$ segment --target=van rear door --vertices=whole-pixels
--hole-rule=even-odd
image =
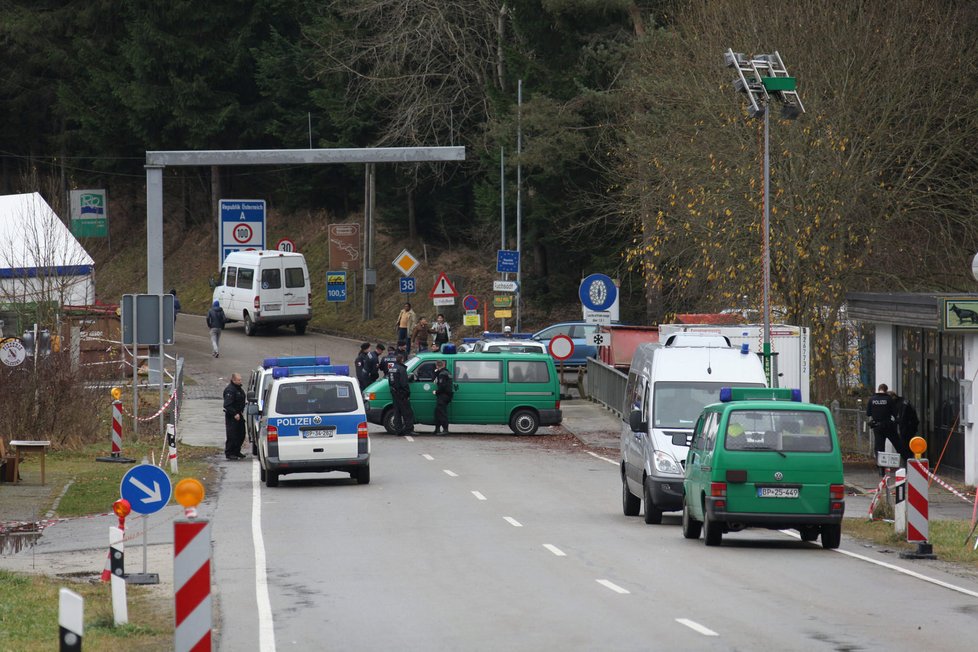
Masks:
[[[309,281],[304,259],[299,256],[293,257],[282,257],[284,286],[283,297],[284,297],[283,314],[287,315],[306,316],[308,311],[309,291]]]
[[[283,288],[284,284],[282,266],[282,258],[278,256],[262,257],[260,268],[260,277],[257,292],[262,318],[273,318],[282,314],[284,301]]]

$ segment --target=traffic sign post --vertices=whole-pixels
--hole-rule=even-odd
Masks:
[[[519,284],[515,281],[493,281],[493,290],[497,292],[504,292],[519,293]]]
[[[407,249],[403,249],[401,253],[392,261],[392,265],[402,273],[402,275],[406,277],[411,275],[414,270],[420,265],[420,261],[410,253]]]
[[[407,276],[409,277],[402,277],[399,281],[400,293],[405,294],[415,294],[417,290],[416,279],[413,277]]]
[[[553,337],[548,344],[548,349],[551,356],[559,361],[558,370],[558,376],[563,387],[564,373],[563,362],[573,355],[575,347],[572,339],[568,335],[560,334]]]
[[[172,493],[171,480],[164,470],[154,465],[145,463],[131,468],[123,477],[120,484],[120,496],[128,502],[133,512],[143,515],[143,572],[127,574],[126,583],[139,584],[159,584],[159,574],[146,572],[147,560],[147,527],[148,515],[162,510],[169,501]]]
[[[518,273],[520,265],[520,252],[511,250],[497,250],[497,266],[496,271],[500,273]]]
[[[611,342],[610,334],[605,332],[597,331],[590,336],[590,343],[597,348],[610,346]]]
[[[603,274],[591,274],[584,279],[579,288],[579,297],[583,307],[584,318],[586,322],[607,325],[617,318],[618,289],[611,278]]]
[[[278,251],[289,252],[296,252],[297,250],[295,243],[290,239],[286,238],[282,238],[277,242],[276,248]]]
[[[463,299],[462,303],[463,307],[466,311],[478,311],[480,303],[477,297],[470,295],[466,295]]]
[[[262,200],[238,200],[222,199],[219,203],[220,221],[219,244],[219,263],[223,264],[224,259],[233,251],[254,250],[264,250],[266,245],[266,202]]]
[[[347,272],[344,270],[327,271],[326,283],[327,295],[327,302],[345,302],[347,299]]]
[[[443,271],[441,271],[428,297],[433,300],[433,305],[439,306],[446,305],[454,305],[458,293],[454,286]]]

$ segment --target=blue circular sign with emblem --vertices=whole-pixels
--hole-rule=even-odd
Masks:
[[[582,282],[579,289],[579,297],[584,307],[592,311],[605,311],[611,308],[617,298],[618,291],[611,278],[603,274],[598,273],[587,276]]]

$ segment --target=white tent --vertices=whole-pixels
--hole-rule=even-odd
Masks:
[[[51,301],[63,305],[88,305],[94,303],[94,261],[53,210],[38,193],[21,194],[0,196],[0,303],[15,303]]]

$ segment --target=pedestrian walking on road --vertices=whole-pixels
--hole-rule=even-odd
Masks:
[[[168,292],[173,296],[174,316],[174,321],[176,321],[177,316],[181,310],[181,305],[177,295],[176,289],[172,289]]]
[[[370,383],[370,370],[371,364],[369,351],[370,347],[369,343],[365,342],[360,345],[360,350],[356,357],[354,364],[356,376],[361,390],[367,387]]]
[[[453,397],[454,390],[452,377],[446,366],[445,360],[439,360],[435,362],[436,369],[435,380],[436,388],[433,392],[436,398],[436,404],[434,414],[434,422],[435,427],[434,434],[448,434],[448,407]]]
[[[240,453],[245,436],[245,417],[244,412],[246,404],[246,396],[242,386],[242,379],[239,373],[231,373],[230,381],[223,394],[223,407],[226,432],[225,455],[227,460],[237,460],[242,459],[246,456]]]
[[[404,363],[404,355],[399,352],[396,356],[396,361],[393,369],[388,372],[388,381],[394,405],[394,423],[397,435],[415,435],[414,428],[414,416],[410,401],[410,386],[406,367]]]
[[[219,358],[219,348],[221,333],[226,325],[226,316],[218,301],[214,301],[212,306],[208,312],[206,318],[207,325],[209,329],[212,347],[212,354],[214,358]]]

